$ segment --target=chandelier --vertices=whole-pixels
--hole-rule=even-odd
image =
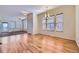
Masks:
[[[46,27],[47,29],[47,24],[50,16],[49,15],[47,11],[45,14],[45,17]]]

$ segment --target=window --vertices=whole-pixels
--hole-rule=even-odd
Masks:
[[[8,22],[2,22],[2,31],[8,31]]]
[[[10,23],[9,21],[9,27],[10,29],[14,29],[16,26],[16,22],[15,21],[11,21]]]
[[[1,22],[0,24],[0,30],[1,28]]]
[[[42,22],[42,26],[43,30],[46,30],[55,31],[53,30],[57,31],[62,32],[64,28],[63,25],[64,25],[63,22],[64,18],[64,14],[62,13],[58,14],[57,13],[56,17],[53,15],[49,16],[47,20],[45,19],[47,18],[43,17]]]
[[[47,30],[54,30],[56,28],[54,27],[55,25],[54,21],[55,23],[55,19],[54,15],[52,16],[50,16],[47,22]]]
[[[46,30],[47,23],[46,22],[45,18],[43,18],[42,21],[42,29],[45,30]]]
[[[43,27],[42,25],[43,30],[54,30],[55,28],[54,24],[55,26],[54,20],[54,18],[55,20],[54,15],[51,16],[46,20],[45,16],[42,20],[42,23]]]
[[[63,16],[64,16],[62,12],[61,14],[57,14],[56,17],[56,31],[63,31],[63,20],[64,20]]]

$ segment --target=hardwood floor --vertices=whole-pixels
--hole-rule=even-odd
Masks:
[[[13,31],[11,32],[0,32],[0,37],[11,36],[12,35],[16,35],[20,34],[27,33],[27,31]]]
[[[7,53],[78,53],[79,52],[79,48],[77,46],[75,41],[73,40],[69,40],[55,37],[39,34],[35,35],[31,35],[26,33],[25,34],[15,35],[5,37],[1,37],[0,39],[2,43],[0,46],[0,52]]]

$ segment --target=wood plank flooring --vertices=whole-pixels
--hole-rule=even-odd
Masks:
[[[12,31],[10,32],[0,32],[0,37],[11,36],[12,35],[16,35],[20,34],[27,33],[27,31]]]
[[[2,43],[0,46],[0,52],[5,53],[78,53],[79,52],[79,48],[77,46],[75,41],[73,40],[64,39],[50,36],[39,34],[35,35],[31,35],[26,33],[24,34],[14,35],[5,37],[1,37],[0,39],[0,43],[1,41]]]

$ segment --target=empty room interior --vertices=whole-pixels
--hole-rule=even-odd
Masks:
[[[0,53],[79,53],[79,25],[78,27],[79,23],[79,5],[0,5]]]

